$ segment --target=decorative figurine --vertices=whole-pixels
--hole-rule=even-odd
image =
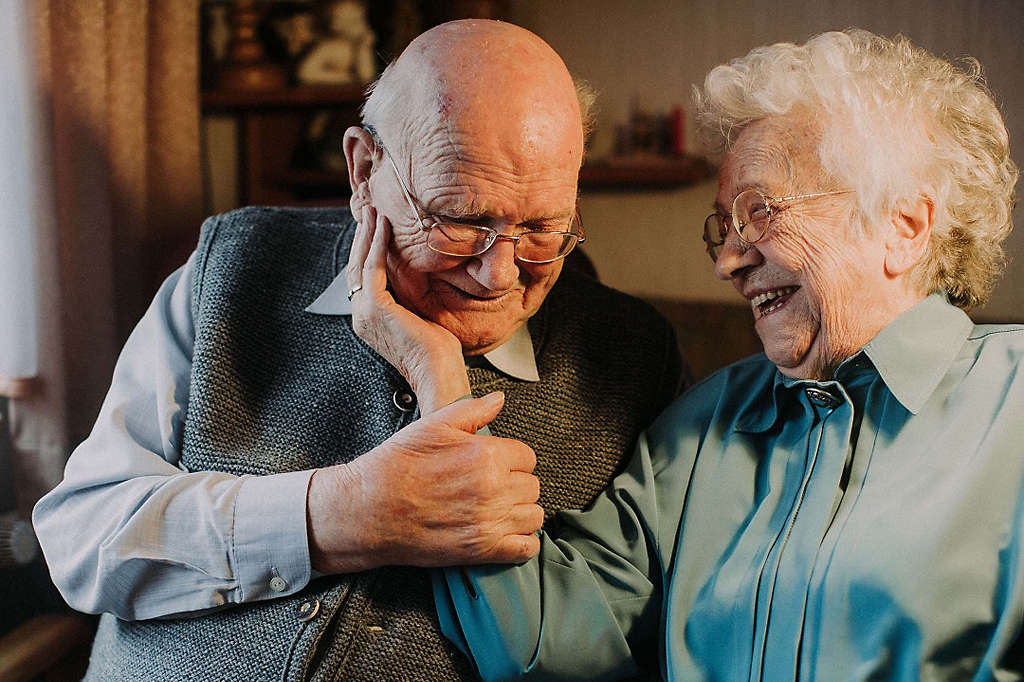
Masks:
[[[227,56],[220,68],[217,80],[217,88],[224,90],[273,90],[287,87],[287,74],[283,68],[267,60],[262,42],[257,35],[264,8],[257,6],[255,0],[235,0],[231,12],[231,39]]]
[[[277,62],[287,64],[294,67],[319,37],[316,14],[309,3],[301,2],[273,2],[264,20],[265,25],[261,27],[261,36],[266,46],[268,55]]]
[[[326,5],[328,35],[319,41],[300,62],[297,75],[299,81],[306,84],[339,85],[366,84],[376,76],[376,64],[374,53],[375,37],[368,23],[365,5],[359,0],[336,0]]]
[[[226,5],[221,4],[208,7],[209,24],[208,35],[208,48],[213,61],[220,62],[227,57],[231,36],[231,31],[228,19],[228,9]]]

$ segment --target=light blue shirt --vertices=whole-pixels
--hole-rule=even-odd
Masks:
[[[544,536],[540,556],[520,566],[435,571],[435,595],[444,632],[470,653],[486,679],[502,679],[528,672],[537,677],[618,678],[645,668],[675,680],[1021,679],[1024,666],[1024,326],[976,325],[940,296],[931,296],[894,321],[836,371],[832,381],[786,379],[762,355],[743,361],[708,378],[677,401],[642,437],[630,466],[587,512],[562,514],[559,540]]]
[[[306,494],[312,470],[261,476],[236,476],[214,471],[186,472],[181,462],[181,443],[188,407],[194,333],[191,302],[194,256],[165,282],[127,342],[118,361],[109,390],[92,433],[69,457],[63,481],[37,503],[32,519],[55,584],[72,608],[89,613],[110,612],[124,619],[143,619],[199,612],[226,605],[290,595],[305,586],[311,577],[306,525]],[[538,380],[530,335],[524,324],[513,338],[484,357],[500,371],[522,380]],[[351,314],[343,272],[307,309],[312,314]]]

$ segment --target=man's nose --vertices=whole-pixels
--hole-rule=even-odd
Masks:
[[[520,272],[519,266],[515,260],[515,242],[507,239],[498,238],[487,251],[473,258],[467,272],[481,285],[492,291],[503,291],[513,288],[518,280]]]
[[[730,280],[746,268],[758,265],[763,262],[763,257],[756,245],[745,242],[732,230],[727,233],[725,242],[714,265],[716,277],[723,280]]]

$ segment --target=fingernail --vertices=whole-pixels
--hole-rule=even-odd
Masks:
[[[505,394],[501,391],[496,391],[486,395],[482,397],[482,400],[486,400],[490,404],[504,402]]]

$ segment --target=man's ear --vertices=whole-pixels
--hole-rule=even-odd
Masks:
[[[910,272],[925,256],[931,236],[934,205],[928,197],[920,196],[915,201],[900,202],[892,212],[890,222],[890,229],[886,242],[885,269],[888,276],[894,278]]]
[[[371,197],[369,183],[373,168],[373,162],[376,151],[376,145],[370,133],[364,128],[357,126],[352,126],[345,131],[342,144],[347,166],[351,192],[350,207],[353,215],[358,219],[364,206],[369,205]]]

